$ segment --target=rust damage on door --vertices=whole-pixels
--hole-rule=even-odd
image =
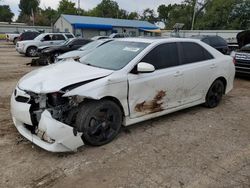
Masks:
[[[166,95],[166,91],[162,90],[158,91],[154,98],[152,99],[154,100],[148,101],[143,101],[142,103],[138,103],[135,107],[135,110],[136,112],[151,113],[159,112],[164,110],[163,106],[162,108],[163,103],[163,99]]]

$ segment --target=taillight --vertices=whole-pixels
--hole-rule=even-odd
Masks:
[[[236,64],[236,59],[234,55],[233,59],[233,63]]]

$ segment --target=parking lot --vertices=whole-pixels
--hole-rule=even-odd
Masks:
[[[219,107],[213,109],[209,109],[202,106],[198,106],[128,127],[114,141],[107,145],[99,147],[82,146],[76,153],[51,153],[41,149],[25,139],[18,133],[11,120],[9,103],[11,94],[18,80],[26,73],[37,68],[26,66],[32,59],[18,54],[13,46],[1,41],[0,46],[0,145],[0,187],[93,187],[97,188],[112,187],[144,187],[163,187],[168,188],[178,187],[182,188],[209,187],[246,188],[250,186],[250,80],[245,78],[236,78],[233,91],[224,97]]]

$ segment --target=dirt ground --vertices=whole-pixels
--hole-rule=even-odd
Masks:
[[[188,109],[159,118],[131,126],[125,130],[110,144],[100,147],[81,147],[77,153],[70,153],[62,154],[46,152],[25,139],[18,133],[11,120],[9,103],[11,93],[20,77],[35,68],[28,67],[24,64],[31,61],[31,59],[18,54],[13,47],[0,42],[0,187],[59,187],[114,188],[145,188],[149,187],[180,188],[250,188],[250,80],[239,78],[235,80],[235,89],[224,97],[220,106],[214,109],[209,109],[199,106]]]

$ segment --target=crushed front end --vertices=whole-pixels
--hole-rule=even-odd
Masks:
[[[76,149],[84,144],[81,137],[82,133],[77,132],[77,131],[74,127],[77,105],[78,105],[75,101],[74,97],[62,97],[63,93],[61,92],[57,92],[46,94],[37,94],[29,91],[25,91],[17,87],[11,97],[11,110],[13,121],[16,127],[20,133],[26,138],[35,144],[46,150],[53,152],[62,152],[75,151]]]

